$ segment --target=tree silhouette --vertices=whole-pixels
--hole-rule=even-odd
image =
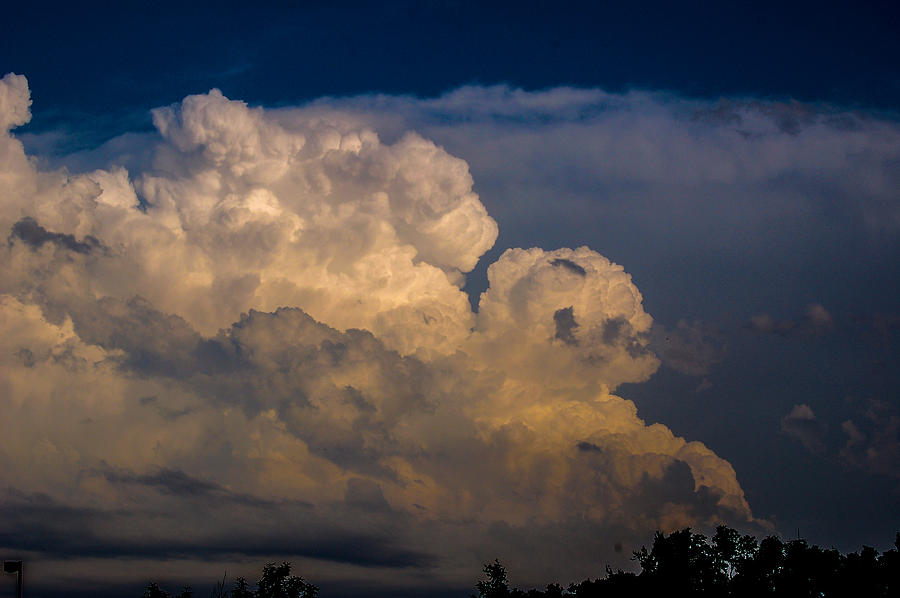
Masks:
[[[318,598],[319,588],[300,577],[291,575],[291,564],[285,562],[279,565],[269,563],[265,565],[255,591],[251,590],[245,578],[237,577],[230,593],[230,598]],[[140,598],[172,598],[169,594],[159,587],[158,583],[150,582]],[[212,595],[224,598],[228,597],[228,592],[223,590],[224,584],[224,578],[222,583],[217,584]],[[192,591],[190,587],[185,587],[182,592],[173,598],[192,598]]]
[[[667,535],[656,532],[651,552],[644,547],[634,555],[642,567],[641,576],[652,590],[678,595],[699,594],[715,595],[724,594],[727,577],[720,565],[722,559],[708,543],[704,535],[692,533],[690,527],[680,531]]]
[[[894,548],[881,555],[873,548],[864,546],[860,551],[843,555],[835,549],[823,549],[799,539],[786,543],[772,535],[760,541],[724,526],[719,526],[710,540],[688,528],[668,534],[657,532],[649,550],[645,546],[633,554],[642,571],[638,574],[607,568],[605,577],[569,585],[566,594],[578,598],[639,598],[645,596],[735,598],[892,598],[900,595],[900,532],[896,536]],[[476,583],[480,598],[506,597],[513,598],[557,598],[564,595],[560,585],[550,583],[544,591],[535,589],[524,591],[510,587],[505,568],[496,560],[483,566],[487,579]]]
[[[506,569],[497,559],[492,563],[485,564],[483,571],[487,578],[486,580],[481,580],[476,583],[476,587],[479,593],[477,598],[504,598],[510,595]]]
[[[160,588],[158,584],[153,582],[150,582],[142,595],[142,598],[171,598],[170,594]],[[179,594],[174,598],[192,598],[192,591],[189,586],[185,586],[180,594]]]
[[[719,524],[712,538],[712,545],[715,552],[716,566],[725,572],[727,579],[732,580],[740,572],[744,570],[749,562],[755,557],[758,547],[756,539],[748,535],[741,536],[737,531]]]
[[[269,563],[265,565],[261,576],[258,582],[254,598],[317,598],[319,588],[307,582],[301,577],[290,575],[291,567],[290,563],[284,562],[280,565]]]
[[[157,583],[150,582],[142,595],[142,598],[169,598],[169,594],[165,591],[161,590]]]
[[[231,598],[253,598],[253,593],[250,589],[245,577],[236,578],[234,586],[231,592]]]

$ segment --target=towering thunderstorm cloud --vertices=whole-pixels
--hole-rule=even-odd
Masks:
[[[702,444],[677,437],[662,424],[645,425],[631,402],[613,394],[618,385],[648,380],[660,363],[648,347],[652,322],[628,273],[591,249],[510,249],[488,268],[489,285],[475,313],[461,288],[466,274],[497,238],[498,227],[478,198],[466,163],[413,132],[386,144],[356,117],[314,111],[268,112],[211,92],[155,111],[152,162],[135,175],[122,167],[79,174],[40,170],[8,131],[28,121],[30,100],[25,77],[9,74],[0,81],[0,228],[5,236],[0,263],[0,458],[4,464],[1,527],[8,540],[28,528],[28,549],[62,561],[76,556],[206,559],[216,555],[274,555],[317,560],[321,577],[429,566],[429,579],[469,577],[483,559],[500,555],[531,567],[536,579],[593,575],[616,543],[643,542],[649,529],[754,521],[732,467]]]

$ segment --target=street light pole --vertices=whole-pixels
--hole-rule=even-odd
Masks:
[[[23,561],[8,560],[3,562],[3,574],[16,574],[16,598],[22,598],[23,592]]]

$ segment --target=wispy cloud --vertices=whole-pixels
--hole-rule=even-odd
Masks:
[[[785,337],[817,337],[832,331],[835,325],[832,315],[820,304],[815,303],[808,306],[805,314],[802,318],[794,319],[777,320],[765,313],[753,316],[747,326],[749,330],[761,334],[773,334]]]

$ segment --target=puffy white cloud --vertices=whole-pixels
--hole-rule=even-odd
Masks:
[[[452,351],[473,325],[468,300],[459,288],[463,275],[493,243],[498,229],[474,193],[466,164],[413,133],[391,146],[382,145],[374,132],[341,122],[311,119],[284,127],[261,111],[230,100],[214,89],[209,95],[187,97],[181,105],[155,111],[154,120],[163,138],[156,148],[153,168],[133,181],[123,168],[70,177],[57,173],[47,191],[16,211],[9,203],[5,214],[14,221],[26,214],[54,233],[101,238],[118,258],[92,270],[88,279],[98,294],[126,298],[138,294],[167,311],[179,314],[210,335],[250,308],[270,309],[298,304],[315,317],[338,326],[371,329],[401,352]],[[25,164],[15,163],[13,172],[31,172]],[[8,111],[18,115],[22,106],[12,104]],[[19,144],[14,158],[24,159]],[[58,193],[68,198],[60,205]]]
[[[473,342],[477,343],[487,365],[498,359],[507,365],[509,378],[519,378],[550,387],[577,387],[603,385],[608,391],[625,382],[639,382],[647,379],[658,367],[659,361],[647,348],[651,317],[643,310],[641,294],[623,268],[586,247],[575,249],[561,249],[548,252],[538,248],[508,250],[488,270],[489,288],[481,297]]]
[[[4,139],[1,220],[8,238],[0,265],[0,373],[4,414],[0,447],[12,489],[4,499],[8,512],[33,514],[44,540],[59,539],[63,518],[84,514],[77,542],[58,546],[58,555],[145,555],[292,554],[340,564],[336,577],[357,567],[438,564],[436,576],[476,567],[485,550],[541,546],[522,562],[553,563],[563,576],[589,576],[609,534],[626,543],[639,541],[648,530],[727,521],[749,525],[753,520],[733,468],[701,443],[682,440],[661,424],[645,425],[632,402],[611,394],[620,383],[645,381],[660,364],[648,347],[652,320],[625,269],[589,249],[509,249],[488,270],[490,284],[475,315],[460,287],[475,262],[493,244],[498,228],[476,196],[466,163],[413,132],[385,144],[353,115],[275,112],[231,101],[215,90],[155,112],[154,162],[136,176],[120,166],[81,174],[37,171],[14,138]],[[23,79],[7,76],[0,83],[4,123],[20,123],[29,100]],[[369,558],[347,545],[371,547]],[[573,538],[584,544],[573,556]]]
[[[26,124],[31,118],[30,108],[31,102],[27,81],[24,76],[10,73],[4,76],[0,85],[0,128],[6,133],[12,128]]]

